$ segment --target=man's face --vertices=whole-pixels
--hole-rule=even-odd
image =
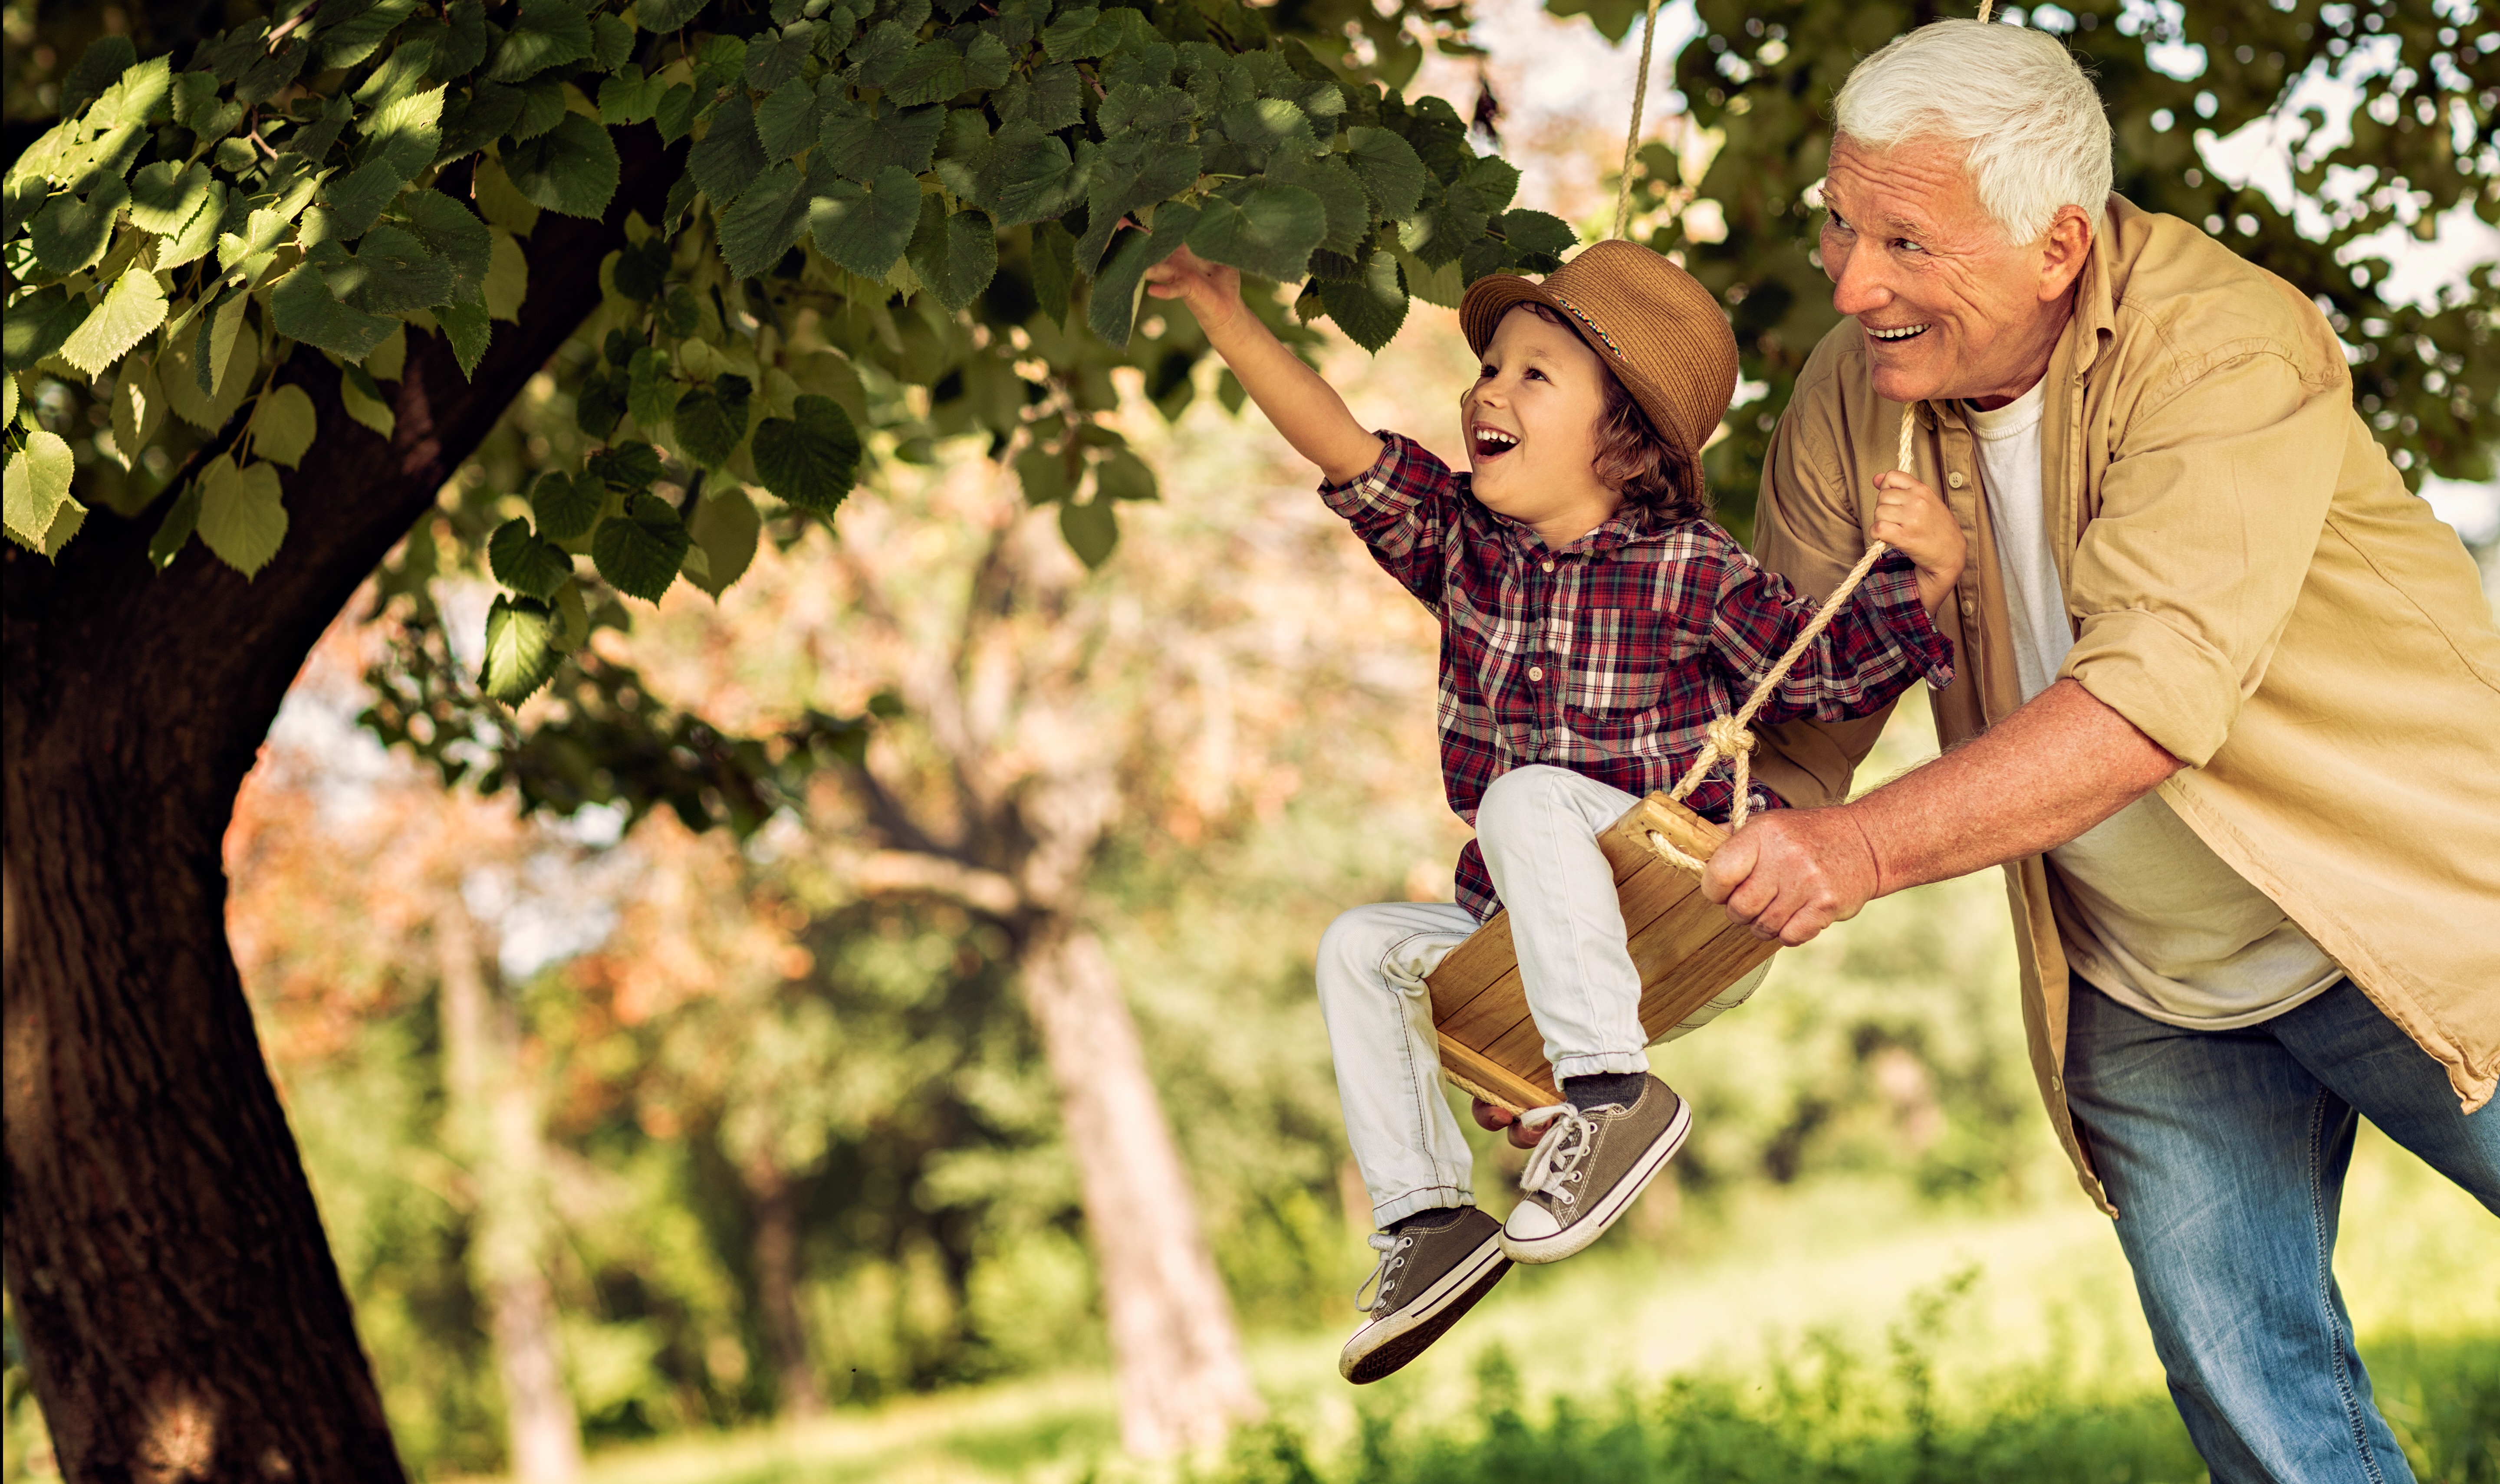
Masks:
[[[1491,509],[1541,529],[1548,522],[1596,502],[1606,507],[1588,519],[1589,527],[1603,521],[1618,499],[1595,475],[1598,420],[1603,412],[1605,367],[1576,333],[1520,306],[1503,315],[1481,359],[1479,378],[1462,398],[1462,420],[1477,497]]]
[[[1999,405],[2037,383],[2070,309],[2067,292],[2082,267],[2090,230],[2081,211],[2066,208],[2049,235],[2033,244],[2014,244],[1981,204],[1975,182],[1964,168],[1965,146],[1915,140],[1885,151],[1866,149],[1845,135],[1835,137],[1823,194],[1827,213],[1819,242],[1823,269],[1834,283],[1834,308],[1859,320],[1865,333],[1875,390],[1891,401],[1971,399]]]

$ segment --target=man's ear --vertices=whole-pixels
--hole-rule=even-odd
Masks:
[[[2059,208],[2042,243],[2041,275],[2037,296],[2042,303],[2051,303],[2066,295],[2088,262],[2092,241],[2092,221],[2081,208],[2070,204]]]

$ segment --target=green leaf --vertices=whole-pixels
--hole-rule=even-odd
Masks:
[[[104,35],[91,42],[60,83],[59,109],[64,115],[75,112],[79,106],[101,96],[129,69],[137,63],[136,44],[125,35]]]
[[[480,81],[465,99],[455,95],[447,96],[443,113],[438,157],[447,160],[472,156],[490,143],[516,129],[528,97],[522,88]]]
[[[552,540],[576,540],[591,531],[605,505],[609,488],[599,476],[586,471],[578,476],[569,476],[560,471],[551,471],[542,475],[529,496],[541,533]]]
[[[674,409],[673,423],[676,443],[689,460],[708,469],[724,463],[746,436],[751,387],[744,377],[726,373],[708,386],[698,386],[681,397]]]
[[[1201,152],[1194,145],[1167,145],[1139,151],[1136,158],[1123,162],[1098,160],[1089,198],[1087,230],[1074,245],[1074,263],[1078,269],[1091,273],[1099,266],[1103,250],[1126,214],[1156,206],[1187,189],[1196,181],[1201,167]]]
[[[61,347],[60,357],[90,376],[98,375],[165,321],[167,305],[164,291],[153,274],[135,267],[125,271],[101,302]]]
[[[1228,108],[1216,118],[1223,136],[1241,147],[1255,166],[1264,170],[1272,159],[1306,157],[1318,151],[1319,145],[1306,114],[1295,104],[1280,99],[1265,98]]]
[[[559,214],[596,219],[604,214],[615,192],[620,175],[620,159],[607,131],[596,120],[569,112],[549,134],[516,146],[504,163],[506,173],[522,195],[539,207]]]
[[[940,197],[924,197],[918,225],[908,244],[907,255],[920,279],[949,313],[958,312],[979,295],[995,274],[998,260],[996,231],[989,218],[976,210],[948,214]]]
[[[688,570],[687,579],[716,599],[750,567],[759,544],[760,517],[754,503],[741,487],[725,481],[709,485],[704,492],[689,523],[689,533],[696,549],[705,554],[707,569],[701,574]]]
[[[239,293],[201,314],[197,332],[174,336],[174,342],[156,360],[156,373],[171,410],[204,433],[221,429],[247,394],[259,370],[258,338],[239,335],[247,298]],[[212,389],[204,391],[200,384],[204,371],[214,371]]]
[[[488,311],[482,303],[441,306],[433,312],[451,345],[464,376],[472,378],[491,339],[491,323]]]
[[[251,445],[254,455],[273,463],[295,468],[312,444],[317,432],[317,416],[312,400],[302,387],[291,384],[277,387],[263,397],[252,417]]]
[[[646,78],[640,67],[628,63],[602,81],[597,99],[602,122],[609,125],[628,125],[651,120],[667,93],[668,83],[656,77]]]
[[[1084,84],[1073,65],[1059,63],[1037,67],[1030,77],[1013,79],[991,99],[1002,123],[1029,120],[1045,132],[1056,133],[1083,120]],[[1114,137],[1111,122],[1114,117],[1106,101],[1103,129],[1106,137]]]
[[[492,225],[521,236],[528,236],[535,226],[542,209],[520,193],[499,160],[492,157],[481,157],[477,160],[473,182],[473,197],[482,216]]]
[[[930,169],[937,145],[946,120],[947,110],[936,106],[872,116],[855,104],[839,98],[838,92],[824,103],[825,114],[817,139],[821,157],[844,177],[864,183],[878,177],[886,168],[899,168],[915,176]]]
[[[719,209],[726,209],[765,170],[769,162],[754,124],[751,102],[742,90],[721,103],[706,135],[691,147],[687,165],[700,190]]]
[[[1096,463],[1094,472],[1099,499],[1124,500],[1153,500],[1160,498],[1156,477],[1148,467],[1128,449],[1112,449]]]
[[[373,377],[358,365],[343,365],[339,387],[343,404],[350,418],[386,439],[392,436],[396,427],[396,412],[384,399]]]
[[[159,242],[156,252],[156,267],[161,272],[184,266],[206,255],[215,246],[228,197],[226,186],[212,180],[210,194],[184,227],[176,235]]]
[[[1391,341],[1401,327],[1408,309],[1408,296],[1397,259],[1386,251],[1375,251],[1359,267],[1357,280],[1326,280],[1316,285],[1327,313],[1353,341],[1374,354]]]
[[[1118,521],[1111,500],[1098,498],[1082,505],[1070,500],[1060,505],[1060,524],[1064,539],[1090,569],[1098,569],[1107,561],[1117,544],[1119,536]]]
[[[82,324],[90,309],[84,298],[68,294],[64,288],[52,287],[22,297],[0,316],[0,363],[11,373],[26,369],[54,352]]]
[[[274,327],[280,335],[302,341],[350,362],[360,361],[399,327],[400,321],[352,307],[337,300],[321,269],[308,261],[280,279],[270,294]]]
[[[1029,120],[1017,120],[1004,125],[995,137],[993,148],[978,174],[984,201],[996,207],[998,226],[1009,227],[1056,216],[1069,206],[1082,182],[1072,176],[1072,162],[1066,144]]]
[[[766,30],[749,39],[744,60],[744,81],[748,87],[768,93],[795,81],[810,49],[808,33],[811,28],[802,24],[786,35]]]
[[[589,59],[593,51],[593,30],[586,13],[573,0],[521,0],[517,18],[490,62],[485,76],[491,81],[507,83],[524,81],[551,68]]]
[[[1420,202],[1428,175],[1421,158],[1406,139],[1386,128],[1358,126],[1346,131],[1350,149],[1347,157],[1380,217],[1397,222],[1411,216]]]
[[[202,504],[202,486],[195,478],[179,495],[151,538],[148,553],[148,561],[159,572],[169,566],[196,531]]]
[[[627,368],[626,408],[646,432],[668,425],[684,389],[673,377],[665,353],[648,344],[636,348]]]
[[[448,303],[471,304],[481,302],[484,284],[492,267],[493,231],[462,203],[436,190],[411,193],[407,199],[406,227],[430,254],[441,260],[453,276]]]
[[[109,245],[116,213],[128,199],[128,189],[118,178],[108,178],[97,184],[84,198],[66,194],[54,197],[34,218],[29,228],[36,260],[45,273],[56,278],[78,273],[101,259]]]
[[[734,278],[757,277],[772,269],[801,237],[808,225],[807,174],[794,161],[784,161],[762,174],[729,206],[718,212],[719,242],[722,258]],[[825,182],[829,189],[833,178],[828,173]]]
[[[440,126],[444,91],[441,86],[426,91],[411,93],[373,112],[360,126],[362,162],[344,177],[334,177],[321,185],[321,194],[338,217],[338,238],[351,241],[364,233],[411,179],[432,163],[441,141]]]
[[[1200,211],[1182,202],[1168,202],[1156,210],[1153,232],[1126,231],[1116,240],[1108,258],[1097,274],[1088,305],[1088,323],[1098,336],[1115,346],[1124,348],[1129,340],[1146,270],[1177,251],[1200,219]]]
[[[968,78],[964,55],[953,44],[941,38],[934,38],[919,45],[896,71],[886,84],[886,95],[900,106],[915,106],[941,102],[966,89]]]
[[[490,607],[486,623],[484,654],[477,684],[484,693],[507,705],[518,705],[547,683],[561,662],[560,619],[551,605],[531,597],[510,597],[498,594]]]
[[[995,89],[1004,83],[1010,75],[1013,60],[1007,48],[995,33],[985,30],[977,33],[968,44],[965,55],[966,86],[974,89]]]
[[[1342,155],[1331,154],[1312,159],[1280,159],[1271,164],[1266,177],[1270,183],[1307,189],[1320,199],[1325,211],[1327,227],[1320,249],[1351,257],[1357,253],[1369,233],[1372,220],[1369,203],[1353,170]]]
[[[528,274],[526,256],[512,236],[498,232],[491,245],[489,269],[481,286],[482,299],[488,315],[492,318],[517,323],[517,312],[526,298]]]
[[[1210,200],[1187,238],[1188,245],[1199,257],[1281,282],[1300,279],[1305,274],[1310,255],[1327,234],[1327,211],[1317,196],[1301,187],[1258,183],[1244,191],[1238,203],[1220,197]]]
[[[171,88],[170,57],[161,55],[127,68],[101,93],[87,116],[88,127],[101,131],[163,121],[170,117]]]
[[[414,12],[416,0],[379,0],[365,7],[346,6],[330,8],[337,14],[317,14],[313,38],[315,71],[353,66],[372,56],[388,35]]]
[[[603,579],[624,594],[656,603],[678,574],[692,540],[674,508],[665,500],[645,492],[628,497],[623,514],[601,521],[592,538],[592,558]]]
[[[704,9],[710,0],[642,0],[637,7],[638,22],[643,30],[662,33],[679,30],[689,24]]]
[[[333,293],[358,308],[379,314],[449,305],[453,296],[454,275],[449,263],[434,256],[415,236],[398,225],[386,222],[374,227],[359,243],[352,267],[326,272]]]
[[[635,27],[616,16],[602,15],[593,17],[593,49],[591,59],[592,67],[601,73],[611,73],[628,62],[635,45]]]
[[[269,463],[255,462],[239,469],[230,457],[221,455],[204,468],[198,479],[203,493],[197,532],[213,553],[249,580],[268,564],[281,544],[288,528],[278,472]]]
[[[1506,211],[1500,218],[1501,229],[1524,273],[1547,273],[1560,267],[1563,256],[1578,244],[1575,231],[1562,219],[1545,212],[1524,209]]]
[[[649,442],[634,441],[615,445],[590,457],[586,462],[587,470],[601,479],[608,488],[626,493],[647,490],[659,479],[662,468],[658,450]]]
[[[554,127],[567,113],[567,101],[561,81],[549,75],[520,87],[520,110],[510,129],[510,139],[516,144],[539,138]]]
[[[760,480],[771,494],[794,506],[830,517],[855,482],[863,443],[846,412],[829,397],[804,394],[796,399],[792,418],[767,418],[754,432],[751,456]]]
[[[1101,9],[1095,6],[1064,7],[1056,18],[1043,30],[1042,38],[1046,53],[1053,61],[1069,62],[1102,56],[1116,38],[1116,33],[1102,24]]]
[[[900,167],[887,165],[864,185],[845,178],[828,181],[809,206],[808,226],[818,251],[843,269],[873,281],[881,281],[908,247],[921,214],[922,194],[918,178]]]
[[[777,162],[794,157],[815,143],[819,132],[819,108],[816,92],[803,81],[791,81],[770,94],[753,108],[754,126],[767,160]]]
[[[115,445],[124,470],[137,467],[141,455],[162,427],[167,414],[167,401],[148,356],[135,354],[124,361],[111,395],[111,418]],[[0,422],[14,421],[16,404],[16,379],[0,376],[0,385],[9,391],[10,414]]]
[[[206,167],[194,163],[186,167],[176,161],[163,161],[141,169],[130,182],[129,215],[134,226],[161,237],[173,236],[190,223],[210,197],[212,178]]]
[[[689,83],[680,82],[670,86],[660,98],[652,113],[652,120],[660,133],[663,143],[672,145],[689,133],[695,120],[698,101],[693,87]]]
[[[551,598],[558,588],[575,574],[571,557],[551,542],[533,533],[528,520],[513,518],[495,529],[488,540],[489,566],[496,579],[516,594],[543,600]]]
[[[1065,325],[1070,306],[1074,276],[1075,240],[1058,219],[1036,223],[1032,236],[1032,266],[1036,296],[1041,312],[1055,324]]]
[[[39,429],[29,434],[24,447],[9,454],[5,473],[5,490],[0,492],[0,524],[5,524],[7,534],[21,545],[39,550],[63,502],[68,500],[76,463],[70,445],[55,434]]]

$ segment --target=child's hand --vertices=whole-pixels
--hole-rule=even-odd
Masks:
[[[1966,540],[1956,518],[1932,489],[1897,469],[1874,480],[1879,496],[1873,536],[1907,554],[1917,565],[1922,603],[1932,617],[1951,595],[1962,571],[1966,557]]]
[[[1516,1147],[1527,1148],[1533,1147],[1552,1125],[1548,1122],[1531,1129],[1521,1123],[1509,1110],[1478,1098],[1472,1100],[1472,1113],[1479,1125],[1491,1131],[1507,1131],[1508,1142]]]
[[[1159,299],[1181,299],[1186,303],[1204,329],[1212,335],[1222,329],[1242,308],[1239,271],[1232,267],[1204,262],[1184,245],[1164,261],[1146,270],[1144,279],[1150,294]]]

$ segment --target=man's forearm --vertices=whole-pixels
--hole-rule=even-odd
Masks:
[[[2149,791],[2183,764],[2074,680],[2060,680],[1985,733],[1845,807],[1873,853],[1878,896],[2027,856],[2068,842]]]

